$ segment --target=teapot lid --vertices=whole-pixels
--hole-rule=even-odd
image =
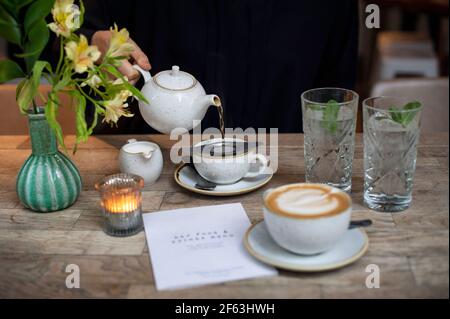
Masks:
[[[197,82],[193,76],[186,72],[180,71],[179,66],[172,66],[171,70],[162,71],[153,77],[155,83],[159,86],[165,89],[179,91],[186,90],[191,88],[195,86]]]

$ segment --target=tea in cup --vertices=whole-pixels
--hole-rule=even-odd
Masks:
[[[193,162],[198,174],[208,181],[218,184],[232,184],[237,182],[243,178],[251,178],[256,177],[265,172],[268,166],[268,161],[264,155],[255,153],[255,151],[248,148],[248,143],[243,140],[234,138],[218,138],[201,142],[195,145],[193,149]],[[250,171],[251,164],[255,162],[259,163],[259,168],[257,172]]]

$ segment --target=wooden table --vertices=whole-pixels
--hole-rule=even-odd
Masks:
[[[336,271],[312,274],[283,271],[276,277],[225,283],[190,289],[160,292],[156,292],[144,234],[126,238],[114,238],[106,236],[101,229],[102,218],[98,206],[99,198],[92,185],[102,177],[118,171],[118,149],[130,137],[124,136],[93,137],[81,147],[73,158],[80,170],[84,181],[84,188],[77,203],[65,211],[48,214],[33,213],[22,208],[15,193],[15,179],[20,167],[30,153],[30,144],[27,136],[0,136],[0,297],[53,297],[72,298],[76,297],[185,298],[368,298],[449,297],[449,190],[448,133],[422,135],[419,149],[412,207],[405,212],[396,214],[378,213],[366,209],[362,204],[362,190],[363,180],[361,135],[357,136],[353,183],[354,219],[371,218],[375,223],[368,231],[370,246],[366,255],[354,264]],[[152,211],[241,201],[253,223],[262,219],[260,204],[262,189],[250,194],[228,198],[213,198],[187,192],[176,185],[173,179],[174,164],[168,162],[168,150],[172,143],[164,136],[139,136],[138,139],[152,139],[163,147],[166,161],[163,174],[157,183],[145,189],[143,196],[143,210]],[[279,143],[279,170],[269,185],[273,187],[281,184],[304,181],[303,140],[302,135],[281,135]],[[377,289],[365,288],[366,268],[370,264],[378,264],[381,272],[381,287]],[[76,264],[80,267],[81,289],[67,289],[65,285],[67,264]],[[70,146],[74,139],[69,136],[66,141]]]

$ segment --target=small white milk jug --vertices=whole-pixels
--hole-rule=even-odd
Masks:
[[[146,141],[138,141],[135,139],[129,139],[126,144],[122,146],[119,156],[120,169],[122,173],[128,173],[138,175],[142,177],[146,186],[150,185],[156,182],[162,172],[163,166],[163,158],[162,153],[158,145],[152,142]]]

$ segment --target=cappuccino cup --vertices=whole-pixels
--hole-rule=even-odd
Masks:
[[[265,156],[254,151],[248,148],[248,144],[243,140],[234,138],[218,138],[201,142],[195,145],[193,149],[192,159],[198,174],[208,181],[218,184],[232,184],[237,182],[243,178],[249,178],[256,177],[265,172],[268,166],[268,162]],[[257,171],[249,171],[253,163],[258,163],[259,167]]]
[[[274,189],[270,189],[264,193],[263,203],[263,211],[266,226],[271,236],[277,244],[287,250],[297,254],[309,255],[322,253],[333,248],[334,244],[343,236],[348,229],[351,218],[352,204],[350,196],[344,192],[336,188],[323,184],[298,183],[285,185]]]

